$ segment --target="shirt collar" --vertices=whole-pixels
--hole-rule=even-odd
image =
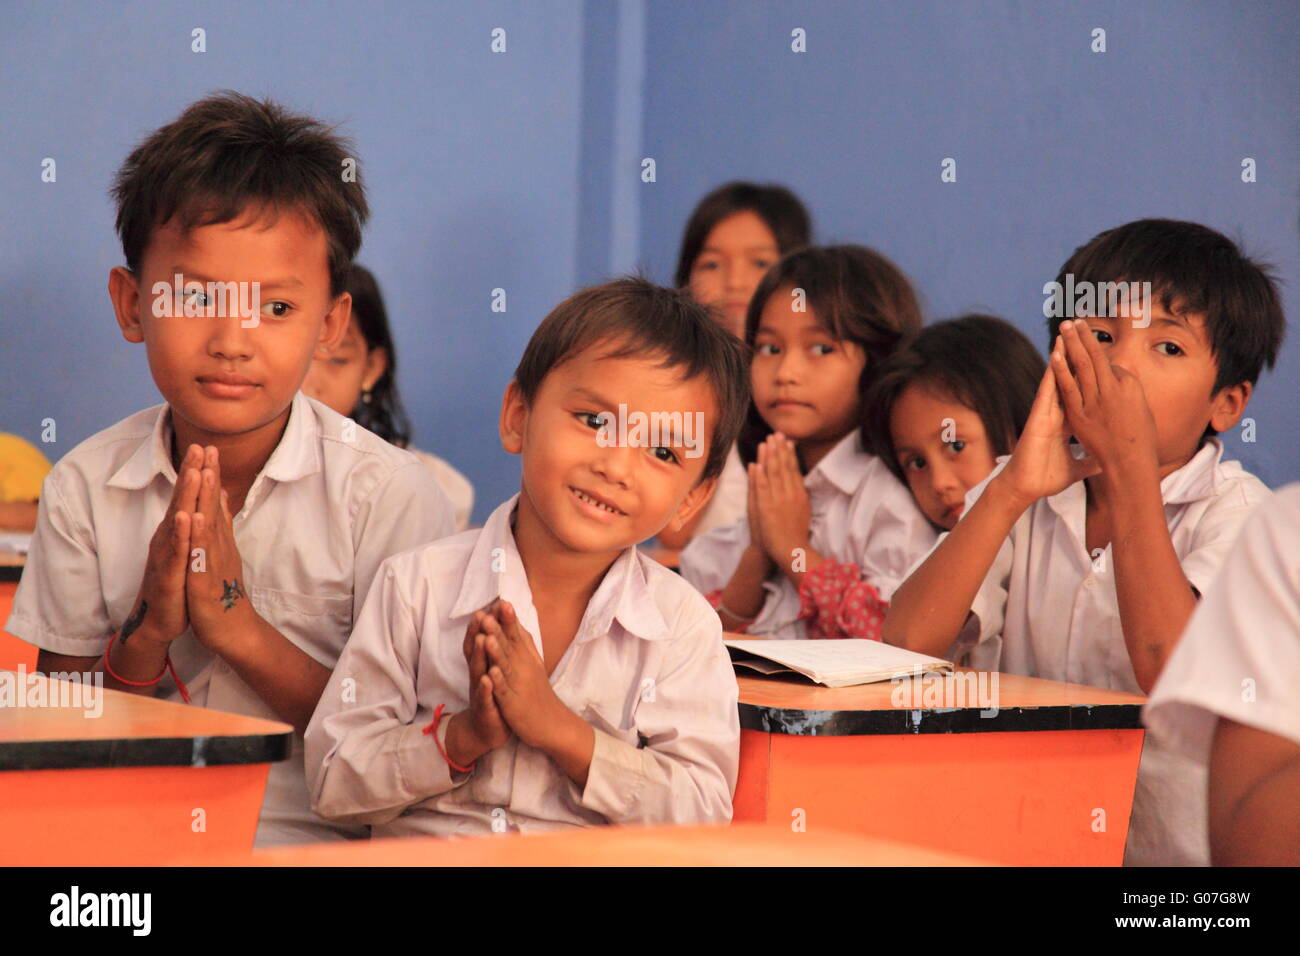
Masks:
[[[283,435],[262,470],[261,475],[279,482],[293,481],[319,471],[321,466],[320,453],[319,426],[311,400],[299,390],[292,401],[289,418]],[[178,478],[171,462],[171,449],[173,433],[170,404],[158,405],[152,431],[108,481],[109,486],[134,490],[146,487],[161,473],[173,485]]]
[[[518,492],[493,512],[480,532],[469,559],[462,585],[451,611],[452,619],[468,616],[500,597],[517,604],[526,599],[531,605],[532,597],[510,525],[520,496]],[[655,640],[670,637],[669,628],[658,608],[647,575],[646,558],[638,553],[634,546],[622,552],[607,571],[592,597],[575,640],[582,643],[607,634],[616,619],[624,630],[642,639]]]
[[[1223,450],[1223,446],[1219,439],[1212,437],[1182,466],[1162,479],[1160,485],[1161,497],[1164,504],[1188,504],[1210,497],[1217,492],[1220,480],[1219,465]],[[1086,510],[1086,487],[1084,481],[1077,481],[1058,494],[1048,497],[1049,506],[1063,518],[1067,519],[1074,512],[1081,513]]]
[[[806,481],[816,475],[820,475],[845,494],[852,495],[863,481],[863,459],[869,457],[861,444],[859,429],[854,429],[833,447],[806,476]]]

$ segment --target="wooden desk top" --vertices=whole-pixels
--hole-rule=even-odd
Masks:
[[[952,679],[936,675],[832,689],[783,677],[738,676],[741,729],[796,735],[830,735],[909,734],[1141,728],[1140,709],[1146,698],[1135,694],[1035,678],[958,668]]]
[[[754,824],[738,824],[730,826],[595,827],[537,834],[498,834],[455,839],[427,837],[325,843],[258,851],[219,861],[226,866],[289,866],[936,866],[982,866],[983,861],[895,842],[834,831],[792,833],[789,828]]]
[[[292,732],[291,725],[65,681],[50,680],[43,675],[21,671],[0,671],[0,770],[20,770],[148,766],[204,766],[274,762],[288,758]],[[31,701],[52,701],[57,697],[61,706],[30,706]]]

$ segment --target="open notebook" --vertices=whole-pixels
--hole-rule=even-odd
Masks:
[[[954,666],[950,661],[925,655],[876,641],[860,639],[812,640],[726,639],[726,643],[737,671],[748,669],[767,675],[782,673],[796,673],[829,687],[840,687],[886,681],[898,676],[913,676],[923,673],[951,672]]]

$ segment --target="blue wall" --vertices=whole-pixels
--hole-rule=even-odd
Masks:
[[[1295,3],[1254,3],[1243,13],[1221,4],[826,2],[815,4],[580,2],[367,5],[331,3],[5,3],[0,21],[0,427],[39,441],[40,419],[56,418],[59,441],[43,448],[52,459],[132,411],[159,401],[140,348],[121,340],[106,293],[107,272],[121,261],[107,190],[114,170],[135,142],[209,90],[232,87],[340,122],[357,140],[374,211],[361,256],[383,283],[400,348],[402,389],[417,427],[416,443],[453,461],[478,487],[477,521],[517,488],[517,465],[495,438],[500,395],[532,328],[573,287],[640,266],[669,281],[681,230],[695,200],[719,182],[736,177],[786,181],[810,203],[821,238],[876,245],[915,277],[934,318],[977,307],[1006,315],[1042,343],[1041,288],[1072,249],[1103,228],[1149,214],[1197,219],[1234,235],[1280,268],[1289,314],[1297,314],[1300,252],[1296,226],[1297,74],[1291,69]],[[1300,343],[1291,339],[1279,370],[1261,381],[1255,445],[1229,440],[1234,453],[1272,484],[1300,478],[1300,418],[1293,409]],[[489,30],[507,29],[508,53],[490,53]],[[1240,183],[1240,160],[1255,157],[1260,181]],[[1108,53],[1090,53],[1090,29],[1106,28]],[[208,53],[189,52],[193,27],[206,28]],[[40,161],[58,160],[58,183],[40,182]],[[642,156],[656,158],[657,183],[640,182]],[[941,159],[958,161],[957,183],[939,182]],[[806,29],[808,53],[791,53],[790,30]],[[508,313],[491,313],[490,292],[507,289]]]
[[[38,442],[41,418],[55,418],[59,441],[41,448],[53,459],[134,410],[162,401],[148,373],[144,350],[121,339],[106,291],[108,270],[122,261],[107,190],[115,169],[136,142],[210,90],[231,87],[342,123],[357,141],[374,212],[359,259],[374,270],[384,290],[400,352],[399,382],[416,426],[416,443],[457,464],[477,485],[477,520],[518,488],[517,460],[501,450],[496,433],[501,394],[534,326],[550,307],[572,291],[576,274],[583,9],[574,3],[386,4],[381,10],[357,3],[42,3],[7,3],[0,11],[0,116],[4,117],[0,163],[0,427]],[[58,162],[58,183],[40,182],[41,160],[49,155]],[[207,30],[207,53],[190,53],[190,30]],[[507,53],[490,52],[490,30],[507,30]],[[507,313],[491,312],[491,289],[507,290]]]
[[[931,319],[977,309],[1002,314],[1046,348],[1042,289],[1074,249],[1101,230],[1148,215],[1196,220],[1244,241],[1248,251],[1276,264],[1292,325],[1300,313],[1300,235],[1297,231],[1297,161],[1300,139],[1294,111],[1300,95],[1294,40],[1300,8],[1294,1],[1230,5],[1210,2],[863,2],[832,0],[810,5],[736,2],[649,6],[642,149],[656,159],[658,182],[642,187],[642,259],[657,279],[671,281],[681,229],[701,194],[728,178],[784,181],[803,197],[813,212],[819,240],[865,242],[893,258],[917,282]],[[1247,414],[1257,420],[1254,445],[1226,436],[1229,452],[1272,485],[1300,479],[1300,428],[1295,383],[1300,377],[1300,333],[1293,328],[1276,372],[1264,376]],[[941,183],[939,165],[946,156],[957,159],[957,182]],[[1258,182],[1241,182],[1241,158],[1257,160]],[[1107,53],[1090,52],[1092,28],[1106,29]],[[807,31],[807,53],[791,52],[791,29]]]

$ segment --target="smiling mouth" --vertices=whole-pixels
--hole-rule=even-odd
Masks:
[[[625,512],[616,509],[591,495],[580,490],[573,486],[569,486],[569,490],[580,500],[613,515],[621,516],[625,516]]]

